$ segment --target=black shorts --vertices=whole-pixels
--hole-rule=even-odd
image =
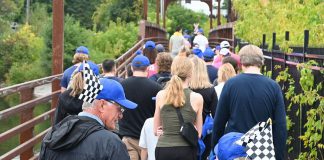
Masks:
[[[155,152],[155,154],[156,160],[197,160],[197,149],[193,147],[187,146],[182,146],[180,147],[156,147]]]

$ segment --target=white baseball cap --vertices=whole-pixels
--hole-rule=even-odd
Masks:
[[[226,56],[228,55],[230,51],[228,51],[230,50],[226,48],[222,48],[220,51],[220,54]]]
[[[223,41],[220,43],[220,47],[223,48],[229,48],[230,46],[229,42],[227,41]]]

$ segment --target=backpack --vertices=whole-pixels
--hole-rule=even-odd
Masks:
[[[165,77],[160,77],[157,79],[157,83],[159,84],[164,88],[165,87],[167,83],[171,78],[172,77],[169,76]]]

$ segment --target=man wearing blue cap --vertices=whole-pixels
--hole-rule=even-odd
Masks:
[[[214,59],[214,55],[215,55],[212,49],[208,47],[203,54],[204,60],[206,62],[207,70],[210,82],[211,83],[213,84],[216,79],[217,79],[218,75],[218,69],[213,66],[212,64]]]
[[[116,122],[123,117],[123,113],[124,109],[136,109],[137,104],[125,98],[124,90],[120,84],[116,81],[104,78],[99,80],[103,88],[99,93],[94,101],[88,106],[83,105],[83,111],[77,115],[69,116],[64,119],[50,130],[43,139],[40,154],[40,160],[50,160],[59,159],[80,160],[97,159],[116,160],[114,159],[123,160],[130,160],[125,144],[119,139],[119,137],[109,130],[114,130],[116,127]]]
[[[126,109],[124,113],[124,118],[119,121],[119,135],[123,136],[122,141],[125,143],[131,159],[134,160],[140,160],[141,147],[139,147],[139,141],[141,130],[147,118],[153,117],[155,110],[155,103],[152,99],[162,88],[159,84],[147,78],[147,68],[150,64],[149,59],[142,55],[138,55],[133,59],[132,63],[133,76],[128,78],[121,82],[122,85],[125,91],[125,94],[128,99],[138,104],[138,106],[135,110]]]
[[[87,61],[89,63],[90,67],[96,75],[99,75],[99,68],[96,64],[91,61],[89,61],[89,50],[85,46],[81,46],[77,48],[75,54],[74,54],[72,62],[74,65],[65,70],[62,77],[60,85],[61,85],[61,92],[63,92],[68,88],[72,75],[77,72],[77,69],[83,61]]]
[[[203,35],[203,29],[199,28],[201,29],[198,29],[197,34],[194,39],[193,41],[194,45],[196,42],[199,46],[199,48],[203,53],[205,50],[207,46],[208,48],[208,43],[209,43],[207,38]]]

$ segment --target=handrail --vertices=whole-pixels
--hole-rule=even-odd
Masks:
[[[57,75],[53,75],[48,77],[37,79],[30,81],[22,83],[7,87],[3,88],[0,88],[0,97],[4,96],[21,91],[25,89],[32,88],[36,87],[41,85],[50,83],[57,79],[61,79],[61,78],[63,74],[59,74]]]
[[[4,119],[14,114],[16,114],[26,110],[32,108],[36,105],[41,104],[45,102],[48,102],[52,97],[60,94],[60,91],[56,91],[54,92],[49,94],[23,103],[17,105],[9,108],[5,110],[0,111],[0,120]]]
[[[17,156],[18,155],[22,153],[39,142],[42,140],[45,135],[51,128],[51,127],[47,129],[42,132],[29,140],[18,146],[12,150],[6,153],[0,157],[1,160],[10,160]]]
[[[53,109],[40,115],[30,120],[15,127],[0,134],[0,143],[28,129],[50,118],[50,115],[54,113],[55,111],[55,109]]]

